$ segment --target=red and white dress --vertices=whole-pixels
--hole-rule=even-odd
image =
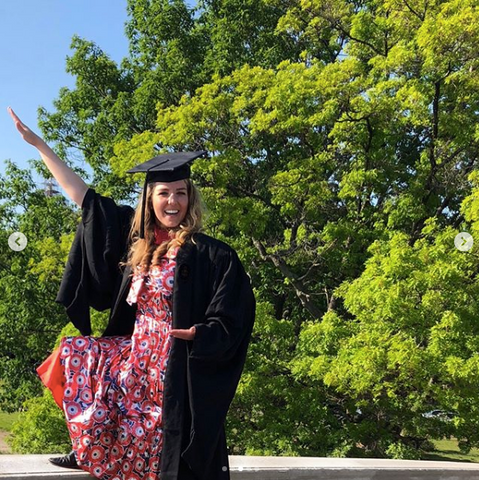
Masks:
[[[131,337],[67,337],[62,340],[60,348],[60,361],[64,371],[63,407],[77,460],[82,468],[98,478],[115,480],[158,479],[163,441],[162,414],[164,381],[171,344],[170,330],[172,319],[172,294],[177,248],[169,251],[158,266],[153,266],[147,275],[137,274],[133,277],[127,301],[131,304],[138,304],[134,331]]]

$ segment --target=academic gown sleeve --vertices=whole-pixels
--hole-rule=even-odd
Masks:
[[[224,434],[224,422],[239,381],[244,364],[255,316],[255,301],[249,278],[245,272],[234,250],[229,249],[217,255],[213,263],[215,267],[212,294],[208,302],[203,319],[195,324],[196,330],[195,338],[189,344],[187,376],[189,403],[192,418],[189,432],[184,435],[190,440],[181,455],[199,480],[229,480],[227,451]]]
[[[255,301],[249,279],[235,251],[230,250],[217,259],[213,285],[213,294],[202,321],[195,324],[196,332],[190,352],[190,358],[209,361],[227,361],[234,357],[238,348],[242,343],[245,337],[249,337],[254,321]]]
[[[68,317],[84,336],[91,334],[90,307],[102,311],[112,307],[121,277],[119,263],[125,256],[130,223],[134,210],[128,206],[117,206],[112,199],[97,194],[93,189],[88,189],[82,204],[82,218],[77,230],[69,255],[56,301],[65,306]]]

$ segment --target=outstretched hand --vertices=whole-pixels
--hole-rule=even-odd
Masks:
[[[11,107],[8,107],[8,111],[14,122],[15,126],[21,135],[24,140],[28,143],[36,147],[43,141],[40,137],[27,127],[19,118],[15,113]]]
[[[196,332],[196,327],[192,326],[194,327],[192,327],[188,329],[172,329],[171,328],[170,333],[173,337],[185,340],[193,340],[195,336]]]

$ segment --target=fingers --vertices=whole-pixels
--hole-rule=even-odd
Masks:
[[[8,107],[7,110],[12,118],[14,122],[16,127],[20,132],[24,132],[26,129],[26,127],[16,114],[11,107]]]
[[[11,107],[8,107],[8,111],[13,121],[16,128],[24,140],[28,143],[38,148],[39,141],[39,137],[22,122],[16,114]]]
[[[10,106],[9,108],[8,106],[7,110],[14,121],[15,122],[19,122],[21,123],[19,118]]]
[[[170,333],[173,337],[178,338],[184,340],[190,340],[190,334],[189,330],[177,329],[173,329],[169,331],[171,332]]]
[[[196,332],[196,328],[194,326],[189,329],[172,329],[171,328],[170,333],[173,337],[178,338],[184,340],[193,340],[195,336]]]

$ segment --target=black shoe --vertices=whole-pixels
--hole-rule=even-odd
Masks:
[[[52,464],[60,467],[74,469],[80,469],[79,464],[78,466],[76,459],[75,454],[73,451],[68,454],[64,456],[51,458],[49,460]]]

